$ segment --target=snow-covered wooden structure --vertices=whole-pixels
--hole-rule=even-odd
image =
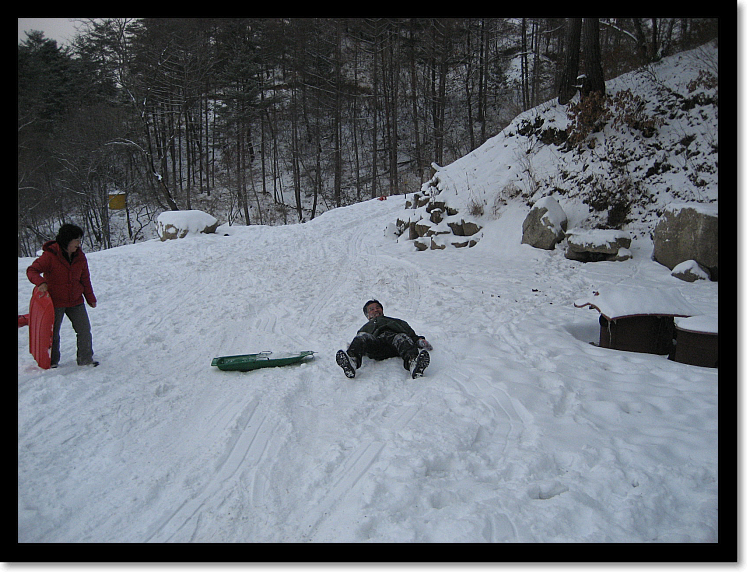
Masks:
[[[654,290],[638,286],[616,286],[593,294],[574,303],[579,308],[587,306],[600,311],[600,334],[599,345],[605,348],[662,355],[672,355],[675,347],[674,341],[676,333],[675,317],[689,317],[699,314],[683,297],[677,289]]]
[[[696,316],[692,317],[675,319],[676,341],[673,357],[675,361],[687,364],[716,368],[718,364],[718,320],[716,316]]]

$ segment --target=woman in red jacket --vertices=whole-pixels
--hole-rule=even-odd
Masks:
[[[63,224],[55,240],[43,244],[43,254],[28,267],[27,276],[32,283],[38,286],[41,292],[49,292],[55,309],[55,318],[51,360],[52,368],[56,367],[60,358],[60,342],[59,333],[63,315],[67,315],[77,335],[77,365],[99,365],[93,358],[92,339],[89,319],[85,308],[84,299],[92,308],[96,307],[96,299],[91,284],[87,260],[80,248],[83,232],[80,227],[70,224]]]

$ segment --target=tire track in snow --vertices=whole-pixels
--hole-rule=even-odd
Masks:
[[[311,540],[322,521],[329,517],[334,505],[339,504],[358,482],[376,460],[385,445],[382,441],[369,441],[361,444],[353,451],[339,467],[334,478],[331,486],[312,512],[308,513],[306,518],[300,524],[300,532],[305,540]]]
[[[269,328],[273,334],[280,334],[291,339],[298,345],[330,331],[329,322],[342,322],[342,318],[351,311],[345,302],[361,290],[360,286],[364,281],[357,250],[366,238],[368,227],[357,220],[352,220],[342,226],[348,232],[319,239],[314,222],[296,228],[298,249],[291,259],[286,255],[277,258],[271,274],[267,278],[266,290],[272,292],[281,290],[286,293],[285,299],[292,302],[281,310],[270,301],[260,313],[256,328],[264,332]]]

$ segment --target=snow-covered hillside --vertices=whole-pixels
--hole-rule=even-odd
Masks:
[[[544,196],[554,196],[568,213],[570,229],[576,227],[593,228],[607,223],[608,210],[605,205],[622,199],[631,204],[626,231],[639,236],[649,235],[665,207],[673,202],[717,203],[718,197],[718,88],[716,84],[718,53],[716,45],[708,44],[606,82],[606,94],[625,103],[624,112],[611,105],[611,115],[602,130],[591,134],[580,145],[568,146],[565,134],[571,129],[568,108],[553,100],[521,114],[505,129],[476,150],[438,171],[423,187],[424,192],[438,194],[440,200],[464,214],[481,209],[487,219],[499,217],[506,202],[520,198],[531,204]],[[660,123],[655,132],[630,127],[654,118]]]
[[[717,315],[717,282],[683,283],[652,259],[652,242],[647,232],[634,232],[629,261],[582,264],[565,259],[562,248],[545,252],[520,243],[527,203],[517,197],[484,214],[481,241],[473,248],[417,252],[408,241],[395,241],[384,231],[404,212],[404,196],[334,209],[305,224],[277,227],[219,227],[219,233],[163,242],[157,240],[88,254],[98,308],[90,309],[97,369],[75,366],[75,336],[67,320],[62,327],[62,362],[57,370],[41,371],[28,352],[28,329],[18,332],[18,542],[718,542],[718,370],[676,363],[664,357],[598,348],[598,312],[574,307],[574,300],[613,285],[676,289],[700,313]],[[365,321],[361,307],[370,297],[379,299],[387,315],[405,319],[434,345],[431,362],[423,379],[411,380],[399,360],[365,363],[353,381],[345,377],[333,358]],[[441,170],[444,196],[470,197],[456,181],[471,181],[488,207],[494,204],[489,187],[521,151],[505,132],[469,156]],[[264,351],[316,350],[310,363],[246,373],[223,372],[209,366],[214,356]],[[24,273],[33,258],[18,259],[18,312],[26,314],[32,287]],[[586,206],[565,195],[562,204],[580,225],[588,220]],[[548,173],[557,159],[549,148],[547,162],[534,155],[534,173]],[[501,561],[506,557],[493,551],[482,560]],[[648,228],[645,216],[631,230]],[[206,561],[226,558],[211,552]],[[455,561],[474,559],[459,552]]]

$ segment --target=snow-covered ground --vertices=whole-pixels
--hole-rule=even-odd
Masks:
[[[394,240],[386,230],[406,212],[404,196],[334,209],[307,223],[281,227],[220,227],[218,233],[162,242],[158,240],[87,254],[99,306],[90,310],[97,369],[75,366],[75,336],[67,320],[62,327],[62,362],[57,370],[41,371],[28,352],[28,329],[18,332],[18,542],[718,542],[718,370],[676,363],[660,356],[599,348],[598,311],[573,306],[575,301],[616,286],[674,290],[701,314],[717,315],[718,282],[682,282],[653,260],[646,216],[632,226],[632,260],[582,264],[565,258],[562,249],[543,251],[521,244],[522,223],[530,207],[516,198],[493,211],[487,199],[481,240],[475,247],[417,252],[410,241]],[[353,381],[345,377],[333,358],[365,321],[361,307],[370,297],[382,301],[386,315],[402,318],[433,344],[432,361],[423,379],[411,380],[398,359],[365,363]],[[445,197],[471,197],[458,184],[461,172],[482,186],[518,154],[502,134],[481,149],[441,171]],[[263,351],[317,351],[315,359],[302,365],[240,373],[210,367],[212,357]],[[24,273],[33,258],[18,259],[18,312],[27,313],[32,288]],[[587,208],[567,198],[563,203],[574,227],[584,223]],[[560,157],[538,152],[534,172],[547,173]],[[548,560],[553,556],[528,554],[520,560]],[[717,199],[715,183],[699,192]],[[490,552],[483,560],[504,561],[502,553]],[[634,558],[617,552],[610,560]],[[474,559],[459,552],[454,561]],[[359,559],[382,559],[368,552]]]
[[[717,282],[683,283],[651,259],[651,242],[634,242],[632,260],[618,263],[573,263],[558,250],[547,253],[519,243],[525,210],[517,205],[484,229],[484,237],[475,248],[420,252],[384,236],[383,229],[404,210],[403,196],[333,210],[304,225],[221,229],[229,233],[126,246],[88,255],[98,307],[89,310],[99,368],[75,366],[75,336],[66,320],[63,326],[61,368],[42,372],[28,352],[27,328],[18,332],[18,539],[22,542],[502,542],[705,542],[718,540],[717,370],[676,363],[662,357],[597,348],[598,312],[572,305],[582,295],[612,284],[677,288],[690,303],[707,314],[717,311]],[[411,381],[399,360],[366,362],[354,380],[347,380],[333,358],[365,321],[361,308],[371,296],[382,301],[387,315],[404,318],[435,347],[425,378]],[[315,360],[302,365],[243,373],[223,372],[209,366],[214,356],[263,351],[316,350]],[[18,314],[26,312],[31,289],[24,272],[33,259],[18,259]]]

